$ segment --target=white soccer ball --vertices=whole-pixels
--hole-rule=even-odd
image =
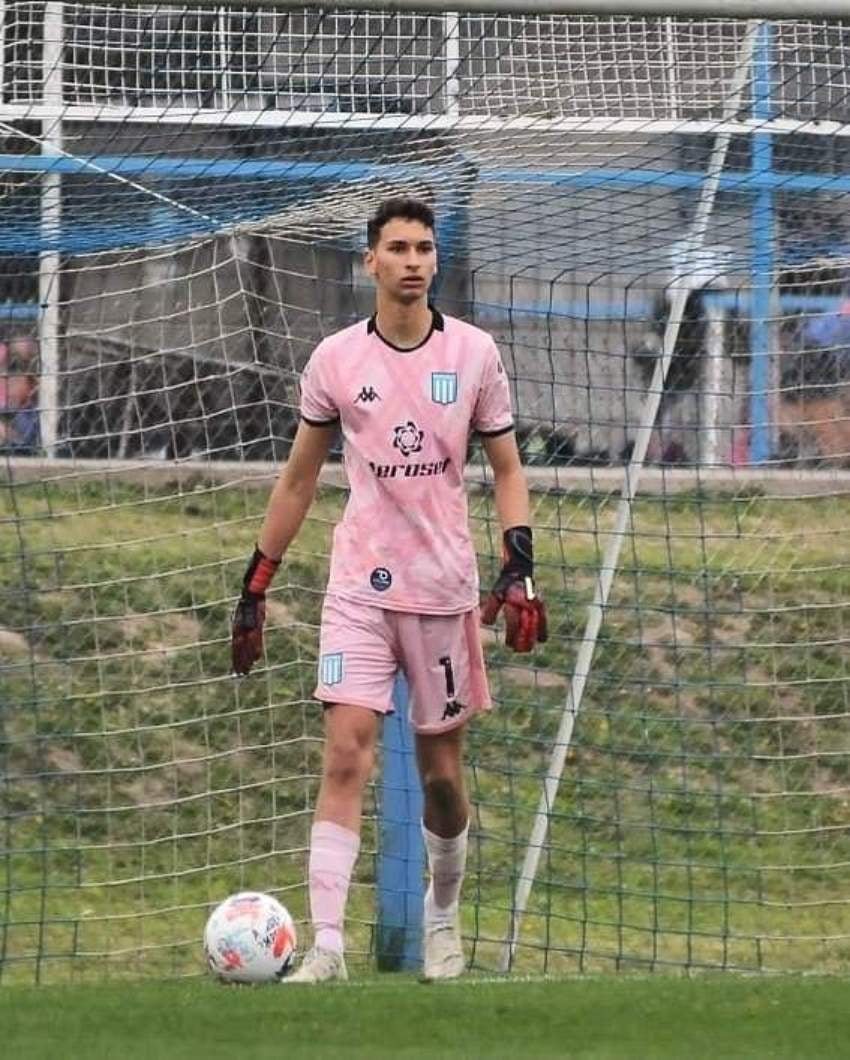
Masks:
[[[237,983],[260,983],[277,981],[287,973],[296,947],[296,933],[293,921],[287,909],[274,897],[260,892],[241,892],[229,896],[210,915],[204,931],[204,948],[210,971],[222,981]]]

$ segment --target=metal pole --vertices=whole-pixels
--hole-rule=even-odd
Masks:
[[[39,303],[41,311],[39,321],[40,368],[39,395],[41,444],[48,457],[55,458],[59,427],[59,383],[60,287],[60,254],[52,248],[59,246],[61,217],[61,177],[58,172],[48,171],[42,176],[41,193],[41,250],[39,260]],[[48,0],[45,6],[43,60],[43,102],[61,111],[62,93],[63,4],[57,0]],[[61,117],[43,121],[41,148],[43,156],[54,155],[62,152],[62,126]]]
[[[229,109],[231,102],[229,56],[229,42],[228,9],[220,6],[217,13],[218,55],[220,82],[220,109],[225,110]]]
[[[460,94],[459,69],[460,61],[460,27],[459,16],[457,12],[448,12],[444,20],[445,48],[445,112],[447,116],[455,118],[460,114],[459,102]]]
[[[667,94],[669,101],[669,118],[674,119],[679,119],[678,70],[676,56],[676,43],[675,20],[669,16],[665,21],[666,62],[667,82]]]
[[[770,184],[764,183],[754,198],[752,211],[753,256],[752,263],[752,319],[750,327],[750,382],[751,462],[758,465],[770,459],[772,452],[771,435],[770,382],[772,295],[775,265],[775,225],[774,194]],[[771,79],[772,27],[767,23],[762,23],[759,28],[753,60],[753,117],[768,120],[772,114]],[[751,169],[755,178],[773,174],[773,141],[770,132],[754,134]]]
[[[524,15],[529,17],[555,15],[588,15],[602,18],[615,15],[679,17],[685,19],[699,17],[718,19],[760,19],[797,18],[806,19],[850,19],[850,0],[822,0],[814,10],[811,0],[635,0],[631,3],[627,0],[451,0],[452,9],[459,13],[504,14]],[[286,9],[308,10],[314,13],[335,10],[363,10],[388,15],[400,12],[419,12],[445,16],[447,0],[327,0],[312,8],[300,0],[239,0],[238,9],[264,9],[270,11]],[[209,0],[183,0],[179,8],[210,7]],[[150,6],[150,0],[127,0],[125,6]]]
[[[701,409],[700,423],[701,429],[700,464],[705,467],[714,467],[721,459],[727,464],[729,454],[722,452],[720,442],[721,409],[725,404],[730,390],[725,380],[727,359],[725,355],[724,336],[726,315],[722,306],[709,298],[705,302],[706,339],[702,378]]]

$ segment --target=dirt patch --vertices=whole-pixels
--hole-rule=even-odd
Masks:
[[[648,669],[656,680],[667,682],[675,681],[679,674],[680,669],[675,659],[676,649],[692,646],[695,642],[695,637],[682,618],[668,614],[652,615],[651,621],[644,623],[641,629],[641,646]]]
[[[81,772],[84,767],[81,759],[77,753],[69,748],[57,747],[51,747],[46,754],[46,762],[51,769],[64,773],[74,773]]]
[[[187,739],[178,737],[174,741],[175,767],[182,773],[189,777],[196,777],[204,773],[207,767],[207,759],[208,753],[204,746]]]
[[[4,628],[0,628],[0,657],[6,656],[15,658],[31,654],[31,647],[26,637],[16,632]]]
[[[171,801],[173,797],[173,790],[162,777],[151,774],[147,774],[139,777],[126,785],[123,790],[128,800],[137,806],[147,806]]]
[[[266,604],[266,613],[267,625],[286,628],[291,628],[297,625],[301,620],[298,613],[294,608],[280,600],[272,599],[267,599]]]
[[[507,665],[500,668],[499,672],[502,679],[523,687],[540,688],[566,688],[568,681],[567,677],[563,674],[549,670],[528,669],[524,667]]]
[[[202,629],[200,622],[191,614],[180,612],[141,614],[126,615],[118,621],[118,625],[125,639],[135,647],[153,654],[150,658],[155,661],[163,655],[167,655],[183,649],[196,643],[201,639]]]

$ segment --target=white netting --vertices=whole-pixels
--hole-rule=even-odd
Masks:
[[[228,676],[228,616],[272,480],[296,429],[298,376],[317,339],[371,312],[373,292],[361,264],[365,218],[386,195],[412,191],[437,207],[441,308],[489,329],[500,344],[515,392],[519,443],[536,490],[533,516],[553,638],[534,659],[515,659],[488,641],[497,711],[471,734],[470,755],[475,818],[464,927],[476,966],[497,966],[537,803],[581,646],[628,458],[647,443],[642,496],[629,508],[616,575],[604,613],[515,959],[524,970],[647,966],[845,969],[847,835],[850,390],[850,228],[848,26],[840,22],[404,14],[8,3],[3,10],[0,82],[0,428],[6,479],[0,528],[0,978],[198,971],[199,930],[210,904],[241,885],[274,890],[305,920],[305,852],[320,760],[321,720],[311,699],[317,625],[332,528],[344,498],[342,468],[332,459],[319,500],[271,595],[267,664],[240,684]],[[375,797],[370,804],[349,935],[356,963],[374,952]],[[476,454],[472,511],[484,582],[498,566],[499,539],[490,487]]]
[[[744,20],[563,16],[424,15],[146,6],[130,7],[63,4],[63,101],[68,105],[167,112],[189,108],[204,112],[285,110],[331,115],[415,115],[541,119],[717,119],[722,113],[746,27]],[[774,117],[800,121],[844,121],[847,111],[848,27],[842,22],[774,22]],[[6,5],[5,102],[34,104],[42,98],[43,5],[13,2]]]

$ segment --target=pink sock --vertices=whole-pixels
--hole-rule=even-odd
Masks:
[[[314,930],[314,943],[317,947],[342,953],[344,948],[342,933],[345,907],[353,868],[359,851],[360,840],[358,835],[348,829],[329,821],[318,821],[312,826],[309,865],[309,890],[312,919]]]

